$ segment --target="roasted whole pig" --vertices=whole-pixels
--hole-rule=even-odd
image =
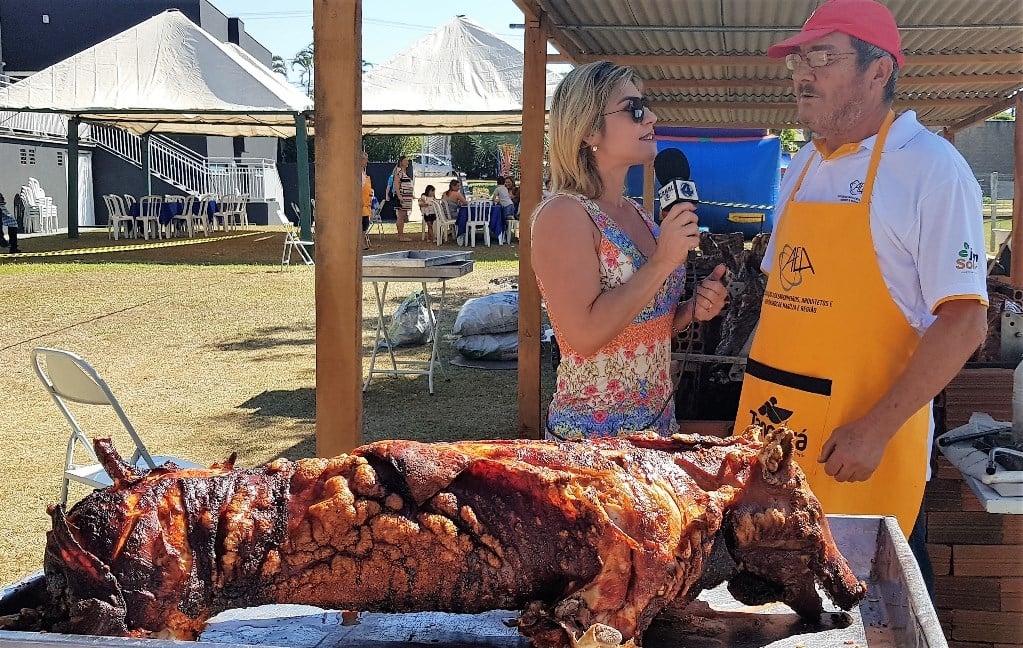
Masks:
[[[206,469],[183,469],[170,465],[142,472],[123,462],[108,441],[96,441],[97,452],[116,483],[89,495],[69,510],[52,505],[44,568],[50,601],[42,626],[52,631],[104,635],[196,637],[210,617],[225,609],[271,603],[310,604],[326,608],[377,612],[522,610],[517,628],[537,646],[573,646],[585,634],[640,644],[643,631],[664,608],[681,609],[704,589],[728,580],[731,594],[748,605],[782,600],[806,620],[818,621],[824,608],[814,586],[818,582],[838,606],[849,610],[866,592],[834,545],[826,519],[791,455],[791,433],[783,429],[762,440],[755,429],[743,437],[641,436],[562,444],[524,440],[425,444],[408,441],[381,441],[331,459],[278,460],[257,469],[235,469],[234,458]]]

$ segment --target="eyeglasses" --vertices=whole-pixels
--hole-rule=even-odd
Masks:
[[[855,52],[838,53],[821,50],[813,50],[803,55],[796,53],[789,54],[784,58],[787,69],[791,71],[796,71],[802,63],[806,62],[806,65],[812,69],[824,67],[831,65],[834,61],[848,56],[855,55]]]
[[[627,101],[627,107],[617,110],[600,114],[603,116],[623,112],[630,112],[632,118],[637,124],[643,121],[648,105],[646,98],[629,98]]]

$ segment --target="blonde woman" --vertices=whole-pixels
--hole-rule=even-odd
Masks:
[[[567,74],[554,93],[550,111],[550,150],[553,196],[540,204],[533,216],[532,253],[534,270],[562,353],[555,392],[548,412],[547,433],[551,438],[572,439],[608,436],[649,428],[665,436],[677,430],[670,368],[670,341],[674,332],[686,329],[693,320],[705,321],[719,314],[724,302],[723,265],[699,285],[696,296],[682,304],[687,256],[700,240],[694,204],[681,203],[664,212],[659,226],[639,205],[623,195],[626,173],[631,165],[652,163],[657,151],[654,133],[656,115],[646,107],[636,74],[630,69],[604,61],[581,66]]]

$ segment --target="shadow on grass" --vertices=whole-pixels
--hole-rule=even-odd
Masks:
[[[247,415],[261,417],[272,417],[291,418],[309,422],[315,422],[315,388],[300,388],[293,390],[267,390],[238,405],[238,408],[254,410]]]
[[[304,326],[277,327],[265,327],[256,331],[258,337],[218,344],[215,348],[221,351],[252,351],[265,350],[286,347],[304,347],[316,344],[314,327]],[[306,334],[303,338],[294,334]],[[289,337],[279,337],[283,334]]]

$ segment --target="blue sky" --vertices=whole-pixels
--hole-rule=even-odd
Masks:
[[[383,63],[460,13],[465,15],[519,49],[523,48],[523,30],[509,28],[509,24],[521,24],[524,16],[511,0],[363,0],[363,59],[375,64]],[[312,41],[312,2],[308,0],[210,0],[225,15],[242,18],[247,32],[271,51],[287,60]]]

